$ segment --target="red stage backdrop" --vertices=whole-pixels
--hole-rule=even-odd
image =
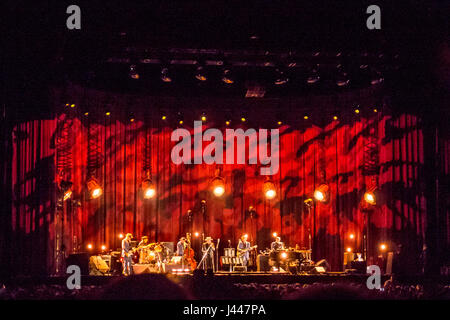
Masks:
[[[248,233],[251,240],[263,248],[270,246],[272,232],[278,232],[287,245],[307,248],[311,232],[315,259],[327,259],[334,270],[342,270],[343,253],[348,246],[361,253],[366,214],[369,219],[369,255],[378,256],[379,243],[386,243],[389,250],[394,250],[394,244],[401,243],[407,247],[413,262],[422,247],[426,221],[426,208],[421,181],[423,158],[421,120],[407,113],[394,117],[380,107],[375,113],[372,108],[361,114],[352,113],[333,122],[330,113],[311,115],[302,126],[280,125],[280,170],[272,179],[278,191],[274,200],[265,200],[261,189],[266,177],[259,175],[259,165],[222,165],[222,176],[225,180],[226,192],[221,198],[214,198],[209,185],[219,165],[174,165],[169,155],[174,144],[170,139],[174,126],[144,112],[135,112],[131,123],[123,100],[105,105],[102,99],[89,96],[72,108],[64,106],[67,98],[55,94],[55,105],[58,111],[54,119],[32,121],[19,124],[14,130],[13,175],[14,204],[13,211],[13,243],[19,254],[13,256],[22,273],[55,272],[57,260],[74,251],[84,251],[88,242],[97,248],[104,244],[113,249],[120,246],[119,233],[131,232],[136,236],[148,235],[151,241],[175,241],[186,232],[200,232],[221,240],[224,246],[230,239],[234,247],[241,233]],[[143,178],[143,164],[146,152],[150,153],[153,180],[158,188],[155,199],[144,200],[139,188]],[[73,197],[79,204],[68,202],[59,210],[56,205],[56,184],[62,177],[73,182]],[[303,203],[322,182],[330,186],[330,202],[319,203],[308,212]],[[364,211],[360,202],[365,190],[376,184],[380,192],[377,205],[372,211]],[[93,172],[103,188],[103,196],[90,201],[86,192],[87,171]],[[216,117],[215,123],[208,121],[206,125],[224,129],[225,118]],[[291,111],[288,118],[303,120],[304,110]],[[82,103],[90,105],[89,115],[80,110]],[[206,199],[206,215],[202,214],[200,202]],[[230,127],[252,127],[251,122],[243,126],[234,121]],[[193,211],[193,224],[189,224],[187,210]],[[247,210],[251,205],[257,210],[252,217]],[[104,111],[114,104],[110,116],[105,116]],[[193,122],[185,120],[185,128],[192,129]],[[248,114],[249,119],[257,117],[256,111]],[[56,246],[66,249],[58,255]],[[152,114],[161,114],[160,109],[153,109]],[[355,234],[355,240],[349,239],[349,234]],[[168,116],[175,115],[176,111],[169,111]],[[117,106],[124,106],[120,112]]]

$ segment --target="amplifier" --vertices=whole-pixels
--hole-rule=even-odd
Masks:
[[[258,255],[257,258],[257,271],[260,272],[266,272],[270,271],[269,260],[269,256],[267,255]]]

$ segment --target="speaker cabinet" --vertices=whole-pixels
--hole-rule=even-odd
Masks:
[[[257,271],[260,272],[266,272],[270,271],[269,258],[269,256],[267,255],[258,255],[257,258]]]

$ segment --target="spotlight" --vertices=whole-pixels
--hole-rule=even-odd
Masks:
[[[87,116],[89,115],[89,112],[85,112],[84,115]]]
[[[304,120],[308,120],[309,118],[306,114],[304,117]]]
[[[101,248],[102,251],[105,251],[107,249],[106,245],[102,245]]]
[[[198,66],[195,73],[195,78],[200,81],[205,81],[207,80],[206,73],[203,66]]]
[[[355,109],[354,111],[357,115],[358,113],[359,115],[360,111],[359,109]]]
[[[263,189],[264,194],[267,199],[272,199],[276,197],[276,191],[274,183],[272,181],[268,180],[269,181],[264,182]]]
[[[328,191],[329,189],[328,185],[325,184],[321,184],[314,192],[314,198],[318,201],[322,202],[326,202],[328,199]]]
[[[355,235],[354,234],[350,234],[349,237],[350,239],[354,239],[355,237]]]
[[[87,247],[88,250],[92,250],[93,249],[93,245],[92,244],[88,244]]]
[[[104,114],[107,116],[110,116],[111,114],[112,113],[108,111]]]
[[[380,249],[381,251],[385,251],[387,249],[387,245],[383,243],[383,244],[380,245]]]
[[[123,239],[124,237],[124,236],[121,232],[118,237],[120,238],[118,239]]]
[[[90,178],[87,183],[88,192],[89,192],[91,198],[93,199],[97,198],[101,196],[103,192],[102,188],[99,184],[95,178]]]
[[[194,235],[196,237],[200,236],[199,235],[199,232],[195,232]]]
[[[135,79],[136,79],[136,80],[140,78],[140,76],[136,69],[136,65],[131,65],[130,67],[129,74],[130,78]]]
[[[275,237],[279,236],[278,235],[277,232],[273,232],[272,236]]]
[[[220,197],[224,194],[225,190],[225,186],[223,178],[217,176],[212,180],[211,184],[213,192],[216,197]]]
[[[229,126],[231,122],[231,121],[228,120],[225,122],[226,126]]]
[[[168,68],[162,68],[161,73],[161,77],[160,77],[163,82],[168,83],[172,82],[172,78],[170,77]]]
[[[316,67],[317,68],[312,68],[309,75],[307,79],[307,83],[309,84],[313,84],[317,83],[320,79],[319,73],[318,72],[318,68]]]
[[[77,105],[74,104],[71,104],[70,107],[73,108]]]
[[[338,120],[338,118],[335,114],[335,116],[333,116],[333,120]]]
[[[376,198],[374,193],[372,192],[365,192],[364,197],[364,201],[369,204],[371,205],[375,205],[376,203]]]
[[[288,258],[287,257],[287,253],[286,252],[282,252],[281,254],[281,258],[284,259]]]
[[[204,113],[203,112],[201,118],[202,122],[206,122],[207,118],[206,119],[206,114]]]
[[[282,125],[282,121],[278,121],[277,123],[279,126]]]
[[[69,181],[63,180],[60,183],[60,189],[62,190],[63,194],[63,201],[65,201],[72,197],[72,187],[73,183]]]
[[[280,69],[276,69],[276,79],[274,83],[276,85],[282,85],[286,84],[289,80],[289,79],[285,74],[284,76],[284,72],[279,70]]]
[[[245,117],[241,117],[241,122],[246,122],[246,118]]]
[[[143,194],[145,199],[150,199],[154,197],[156,193],[156,189],[154,185],[150,179],[146,179],[142,182],[142,186]]]
[[[379,111],[377,109],[373,109],[373,112],[376,113]]]
[[[180,120],[179,123],[179,125],[183,125],[184,121],[182,120]]]
[[[224,82],[226,84],[233,84],[234,82],[233,78],[231,76],[231,70],[227,69],[226,68],[223,72],[222,78],[222,82]]]
[[[345,250],[350,253],[351,251],[352,253],[352,248],[349,247]]]

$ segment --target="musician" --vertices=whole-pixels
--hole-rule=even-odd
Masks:
[[[271,243],[271,250],[273,251],[284,250],[284,244],[285,243],[281,242],[281,238],[280,237],[276,237],[274,242]]]
[[[143,236],[141,239],[141,240],[138,245],[138,247],[140,247],[148,245],[148,238],[147,236]]]
[[[214,240],[210,237],[206,237],[204,242],[202,246],[202,251],[203,255],[206,255],[203,261],[203,270],[212,269],[214,270],[214,258],[215,246],[213,242],[211,241]]]
[[[125,238],[122,241],[122,248],[123,268],[123,274],[126,276],[133,274],[132,263],[132,252],[131,243],[132,235],[131,233],[127,233]]]
[[[187,246],[187,242],[185,237],[181,237],[178,243],[177,244],[177,248],[176,255],[179,256],[183,256],[184,254],[184,252]]]
[[[247,251],[243,253],[240,257],[242,258],[242,265],[245,267],[247,267],[250,255],[249,254],[249,249],[251,246],[250,242],[247,241],[248,237],[249,236],[245,234],[244,236],[243,234],[239,240],[237,247],[237,251],[238,253],[244,250],[248,250]]]

